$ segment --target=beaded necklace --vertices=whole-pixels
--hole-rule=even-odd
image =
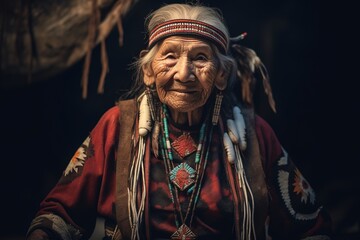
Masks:
[[[178,230],[171,235],[171,239],[196,239],[196,234],[192,232],[191,227],[197,203],[200,193],[202,181],[207,163],[211,142],[211,137],[213,129],[213,124],[210,128],[210,135],[205,134],[209,124],[207,124],[209,118],[206,118],[200,129],[199,142],[196,150],[195,161],[195,169],[191,168],[187,163],[183,162],[175,167],[169,136],[168,117],[168,112],[167,107],[163,105],[161,113],[162,122],[161,127],[162,125],[161,148],[161,154],[164,160],[165,170],[167,175],[168,185],[172,202],[174,206],[175,223]],[[183,214],[180,203],[178,190],[182,191],[187,189],[187,194],[191,194],[190,199],[185,216]],[[179,177],[185,177],[180,180],[179,181]]]

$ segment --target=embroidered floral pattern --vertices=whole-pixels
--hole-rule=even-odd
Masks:
[[[288,156],[285,150],[283,150],[283,156],[281,156],[277,163],[277,183],[280,194],[285,205],[288,211],[295,219],[300,220],[311,220],[316,218],[320,211],[322,207],[317,205],[315,199],[315,193],[307,181],[293,163]]]
[[[307,203],[308,199],[310,199],[311,204],[314,204],[315,202],[315,194],[313,190],[310,185],[297,168],[296,170],[295,168],[295,177],[293,185],[294,187],[294,192],[301,196],[301,202]]]
[[[63,173],[63,177],[60,179],[60,183],[65,184],[69,183],[70,182],[75,178],[80,175],[81,175],[82,169],[87,159],[93,156],[94,155],[94,151],[90,136],[85,139],[85,140],[82,144],[77,150],[71,159],[68,165]]]

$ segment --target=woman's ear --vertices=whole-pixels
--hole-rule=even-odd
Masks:
[[[217,74],[214,84],[219,90],[224,90],[227,86],[227,85],[229,74],[230,73],[223,68],[220,68]]]
[[[144,64],[143,66],[142,64],[143,78],[144,83],[146,86],[150,86],[155,83],[155,80],[153,71],[151,67],[151,64]],[[146,50],[142,50],[140,53],[140,58],[142,58],[150,51]]]
[[[224,59],[223,62],[223,64],[221,64],[215,80],[214,84],[219,90],[223,90],[227,87],[229,76],[230,78],[231,73],[234,69],[233,68],[234,66],[232,61],[228,59]]]

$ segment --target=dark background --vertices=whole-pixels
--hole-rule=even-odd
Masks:
[[[343,1],[334,3],[308,0],[244,1],[204,1],[205,5],[221,8],[232,36],[245,32],[249,34],[242,44],[255,50],[268,68],[274,96],[277,106],[277,113],[273,114],[266,108],[259,108],[259,113],[272,125],[284,147],[289,153],[317,192],[318,197],[329,211],[333,219],[335,233],[338,239],[360,239],[358,162],[359,158],[359,96],[357,84],[359,78],[358,43],[355,37],[359,29],[357,25],[355,8]],[[22,239],[30,222],[34,215],[40,202],[59,178],[73,154],[102,115],[131,84],[131,72],[128,66],[146,45],[143,22],[146,15],[164,3],[170,3],[176,1],[144,1],[140,0],[123,19],[124,31],[124,46],[120,48],[117,41],[118,35],[116,30],[112,32],[107,40],[107,46],[110,64],[110,71],[105,82],[105,92],[102,96],[95,92],[101,69],[99,46],[94,49],[89,82],[89,94],[86,100],[81,99],[80,83],[83,64],[83,59],[62,73],[49,79],[24,86],[12,87],[1,86],[0,106],[1,170],[0,178],[1,204],[1,212],[0,239]]]

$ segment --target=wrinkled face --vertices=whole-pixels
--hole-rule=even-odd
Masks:
[[[222,71],[219,71],[219,65],[214,53],[209,43],[196,38],[180,36],[172,36],[164,40],[158,50],[151,65],[150,70],[145,70],[143,75],[147,75],[144,80],[146,84],[155,83],[157,92],[160,100],[175,111],[182,112],[187,112],[195,110],[203,106],[206,102],[210,95],[214,85],[219,84],[221,89],[223,84]]]

